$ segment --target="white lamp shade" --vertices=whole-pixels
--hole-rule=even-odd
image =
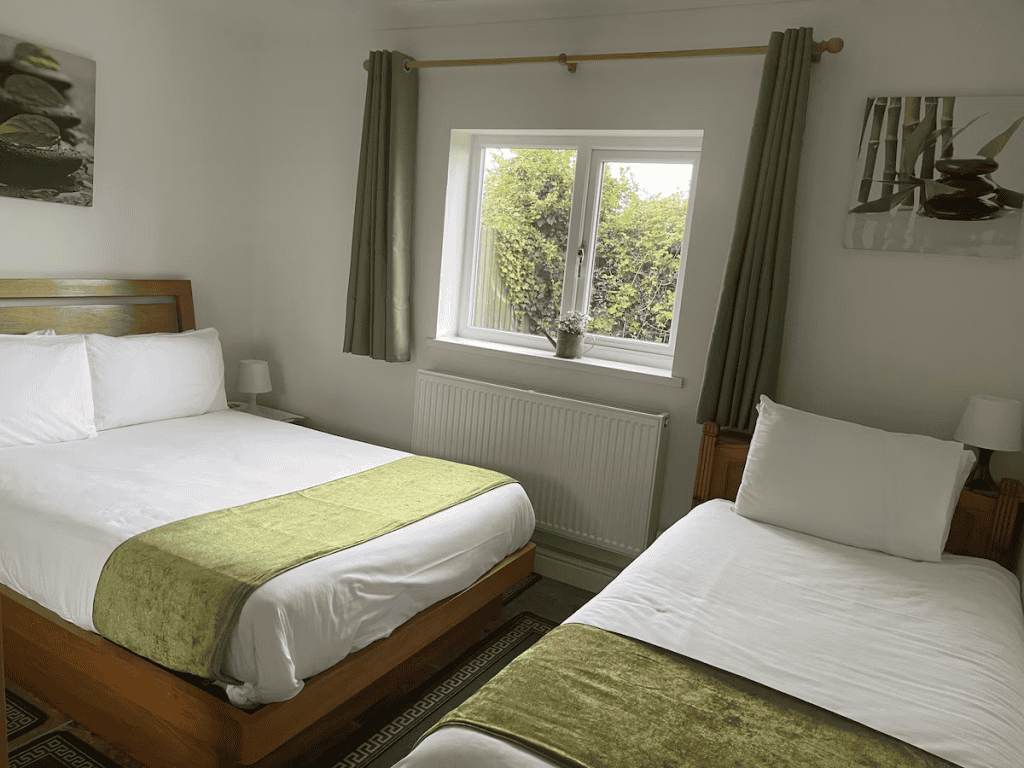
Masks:
[[[265,360],[239,360],[237,387],[238,391],[250,394],[268,393],[272,391],[269,366]]]
[[[1020,451],[1022,447],[1022,406],[1020,401],[987,395],[972,395],[969,399],[966,409],[954,436],[956,440],[979,448],[1013,452]]]

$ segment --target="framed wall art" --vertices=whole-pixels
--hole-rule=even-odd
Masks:
[[[844,246],[853,249],[911,252],[1011,259],[1020,252],[1024,195],[1024,130],[1018,131],[1024,121],[1024,96],[892,96],[868,98],[864,111],[852,194],[845,221]]]
[[[95,132],[95,96],[96,66],[94,61],[30,41],[0,34],[0,196],[25,198],[85,206],[92,206]]]

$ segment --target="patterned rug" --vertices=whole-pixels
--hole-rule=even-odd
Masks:
[[[554,627],[556,623],[530,613],[525,612],[517,615],[472,648],[422,686],[386,711],[373,713],[370,724],[353,734],[327,756],[310,765],[316,768],[389,768],[409,753],[423,734],[446,713],[460,704],[512,660]]]
[[[138,768],[138,763],[122,756],[94,735],[76,725],[59,712],[37,700],[29,700],[30,694],[9,683],[6,692],[6,717],[9,751],[9,765],[14,768]]]
[[[13,750],[9,757],[10,768],[120,768],[119,764],[108,758],[73,734],[65,731],[56,731],[35,739]]]
[[[7,734],[8,741],[11,742],[40,726],[47,720],[47,716],[44,712],[10,690],[6,690],[6,712]]]

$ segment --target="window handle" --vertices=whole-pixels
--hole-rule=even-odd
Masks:
[[[577,279],[581,278],[582,271],[582,267],[585,255],[585,245],[582,243],[578,250],[578,254]]]

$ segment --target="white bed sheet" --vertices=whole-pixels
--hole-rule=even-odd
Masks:
[[[986,560],[944,554],[942,563],[917,562],[837,544],[740,517],[729,502],[718,500],[701,505],[665,533],[606,588],[565,622],[588,624],[654,644],[751,679],[850,718],[968,768],[1020,768],[1024,763],[1024,622],[1017,580],[1008,571]],[[483,764],[497,768],[547,768],[555,764],[527,750],[463,727],[448,727],[425,739],[397,768],[460,768]]]
[[[95,632],[92,620],[93,599],[100,572],[113,549],[133,535],[168,522],[305,488],[381,465],[409,454],[235,411],[220,412],[108,430],[91,440],[0,449],[0,581],[80,627]],[[501,559],[527,544],[535,524],[533,509],[521,485],[508,484],[386,535],[289,570],[259,587],[246,602],[228,650],[226,672],[246,684],[226,687],[231,701],[240,706],[287,700],[302,690],[302,680],[329,668],[349,654],[383,637],[423,609],[468,587]]]

